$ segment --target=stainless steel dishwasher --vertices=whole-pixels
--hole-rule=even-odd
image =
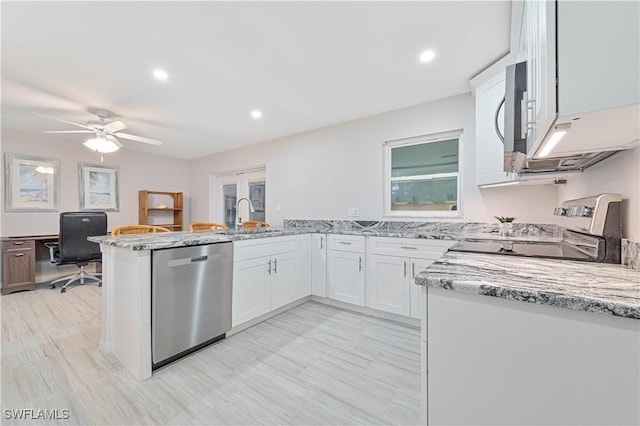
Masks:
[[[233,245],[230,241],[206,245],[158,250],[152,251],[152,357],[153,369],[157,369],[187,354],[225,337],[225,333],[231,329],[233,254]]]

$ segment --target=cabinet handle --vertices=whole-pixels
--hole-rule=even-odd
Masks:
[[[415,250],[419,249],[417,247],[407,246],[401,246],[402,249]]]
[[[359,271],[362,271],[362,257],[359,257]]]
[[[14,257],[21,257],[25,255],[24,253],[17,253],[19,254],[14,254]]]
[[[270,259],[268,262],[268,274],[271,275],[271,268],[272,262]]]
[[[22,241],[17,241],[12,243],[15,245],[22,245],[26,242]]]
[[[278,273],[277,272],[277,259],[274,259],[274,274]]]
[[[351,242],[343,241],[338,241],[339,244],[345,245],[349,245],[353,244]]]
[[[412,262],[412,278],[415,278],[415,262]]]
[[[494,119],[494,124],[495,130],[500,140],[504,143],[504,137],[499,128],[499,126],[498,119],[500,110],[505,103],[505,97],[503,97],[496,111]]]
[[[320,250],[324,249],[323,248],[323,237],[321,237],[320,242],[321,243],[320,246]]]
[[[404,261],[404,277],[408,276],[407,275],[407,263],[408,262]]]

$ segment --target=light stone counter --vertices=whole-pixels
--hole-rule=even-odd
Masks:
[[[640,272],[625,268],[619,265],[559,260],[470,253],[449,252],[425,271],[416,276],[416,284],[461,292],[566,308],[574,310],[600,313],[636,319],[640,319]]]

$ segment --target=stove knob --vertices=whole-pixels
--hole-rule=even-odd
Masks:
[[[593,208],[591,208],[586,206],[576,205],[572,205],[574,206],[569,206],[567,214],[567,216],[574,217],[592,217],[593,212]]]

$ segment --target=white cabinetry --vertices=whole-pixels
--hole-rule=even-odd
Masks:
[[[503,102],[505,95],[505,67],[502,66],[486,81],[477,86],[475,92],[476,116],[476,179],[477,185],[493,184],[507,182],[514,179],[515,175],[504,171],[504,144],[497,132],[504,134],[504,107]]]
[[[365,289],[364,252],[365,238],[361,236],[337,235],[328,235],[329,249],[327,255],[327,297],[336,300],[361,306],[365,306]]]
[[[309,235],[300,236],[263,238],[234,242],[234,268],[232,318],[232,323],[234,327],[310,294],[310,287],[308,261],[309,252],[308,241]]]
[[[450,241],[415,239],[375,237],[370,237],[368,243],[366,297],[366,305],[370,308],[416,318],[420,318],[419,299],[420,292],[418,286],[414,284],[415,275],[423,270],[440,257],[455,241]]]
[[[327,263],[326,234],[311,234],[311,294],[316,296],[327,297]]]

